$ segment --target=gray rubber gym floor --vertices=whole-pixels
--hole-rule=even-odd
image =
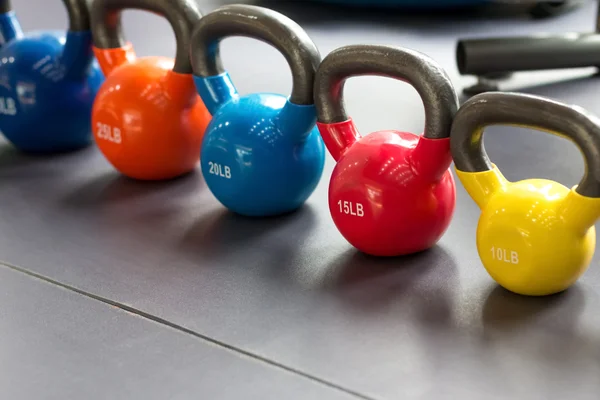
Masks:
[[[321,184],[303,209],[288,216],[259,220],[246,219],[226,212],[207,190],[199,171],[169,182],[143,183],[125,179],[112,169],[95,148],[55,157],[32,157],[19,154],[4,142],[0,142],[0,352],[1,357],[0,394],[1,399],[377,399],[598,399],[600,389],[600,266],[598,256],[578,284],[560,295],[543,298],[521,298],[497,287],[482,267],[474,244],[478,210],[459,183],[455,220],[438,246],[426,252],[405,258],[377,259],[359,254],[338,234],[327,209],[327,187],[333,163],[329,156]],[[558,18],[536,21],[485,13],[478,16],[420,15],[386,12],[346,11],[305,2],[265,2],[303,24],[324,55],[338,46],[356,43],[380,43],[410,47],[429,54],[446,68],[458,90],[475,80],[459,77],[454,60],[454,42],[460,37],[594,29],[595,3]],[[486,150],[510,180],[531,177],[551,178],[569,186],[578,183],[584,167],[577,149],[567,141],[541,133],[501,127],[486,132]],[[425,118],[417,92],[401,82],[369,77],[350,80],[346,92],[348,109],[363,133],[386,128],[420,132]],[[240,91],[289,91],[292,82],[284,58],[265,44],[234,37],[223,42],[223,59]],[[587,70],[518,75],[509,87],[578,104],[600,115],[599,81]],[[129,10],[124,17],[126,34],[141,55],[174,55],[174,38],[167,22],[153,15]],[[15,5],[24,29],[63,28],[67,22],[60,0],[15,0]],[[206,12],[216,7],[219,2],[207,1],[201,5]]]

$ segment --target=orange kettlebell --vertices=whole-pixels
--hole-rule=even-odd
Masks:
[[[96,97],[92,112],[92,123],[96,143],[106,158],[118,171],[129,177],[142,180],[157,180],[173,178],[191,171],[198,165],[202,137],[211,117],[197,93],[194,85],[189,53],[191,31],[195,23],[202,17],[195,0],[94,0],[91,10],[92,32],[94,43],[94,51],[106,78]],[[177,41],[177,51],[175,59],[163,57],[151,57],[137,58],[131,44],[124,42],[119,14],[125,9],[138,9],[152,12],[165,17],[173,28]]]

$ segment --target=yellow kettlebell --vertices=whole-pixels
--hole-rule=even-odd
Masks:
[[[451,132],[451,150],[457,174],[464,187],[482,211],[477,228],[477,249],[483,264],[492,278],[505,288],[519,294],[537,296],[553,294],[567,289],[585,272],[594,254],[596,233],[594,223],[600,216],[600,119],[579,107],[564,104],[542,97],[513,93],[485,93],[472,97],[456,113]],[[544,179],[528,179],[510,183],[489,159],[483,145],[483,131],[489,125],[511,125],[540,130],[569,139],[577,145],[585,160],[585,173],[578,185],[570,189],[556,182]]]

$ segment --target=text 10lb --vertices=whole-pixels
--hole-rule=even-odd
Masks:
[[[510,251],[506,249],[492,247],[491,250],[493,258],[496,260],[508,263],[517,264],[519,263],[518,253],[515,251]]]

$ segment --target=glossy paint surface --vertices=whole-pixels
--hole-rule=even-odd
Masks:
[[[329,192],[329,207],[333,221],[344,238],[362,252],[377,256],[393,256],[413,253],[432,247],[446,231],[453,214],[455,205],[455,185],[450,170],[449,139],[426,139],[411,133],[392,131],[375,132],[361,138],[351,120],[335,124],[317,124],[330,152],[337,161],[331,177]]]
[[[316,116],[314,105],[301,106],[290,103],[283,95],[260,93],[239,97],[227,75],[219,78],[195,78],[198,90],[210,110],[214,110],[213,118],[206,131],[201,150],[201,167],[204,178],[213,195],[226,207],[236,213],[248,216],[270,216],[289,212],[301,207],[315,189],[321,177],[324,165],[324,145],[315,126]]]
[[[59,32],[35,32],[22,36],[18,35],[0,47],[0,130],[11,143],[22,151],[47,153],[75,150],[89,145],[92,141],[92,134],[90,118],[94,98],[104,79],[103,75],[93,57],[91,46],[91,36],[89,32],[70,32],[66,34]]]
[[[150,400],[181,399],[220,400],[338,400],[332,385],[358,393],[349,397],[386,400],[597,400],[600,392],[600,250],[579,282],[560,295],[535,298],[517,295],[498,286],[482,266],[475,243],[479,210],[458,181],[456,210],[451,225],[435,247],[412,256],[393,258],[371,257],[357,251],[338,233],[328,210],[328,181],[335,164],[328,154],[321,182],[301,210],[276,218],[245,218],[227,211],[208,190],[199,169],[173,182],[139,182],[118,175],[93,146],[65,157],[32,159],[12,151],[5,142],[0,169],[0,252],[2,260],[83,291],[123,304],[238,350],[212,355],[194,347],[200,339],[178,340],[167,331],[164,340],[150,341],[138,332],[156,335],[140,322],[138,330],[119,320],[84,308],[83,317],[46,295],[28,297],[24,290],[4,291],[3,308],[24,324],[18,324],[3,313],[4,344],[3,400],[39,399],[114,400],[121,398]],[[330,49],[367,40],[429,50],[448,71],[457,86],[463,82],[456,73],[452,45],[459,36],[496,36],[550,31],[561,32],[589,25],[597,4],[590,3],[557,19],[530,22],[527,18],[465,18],[459,28],[441,17],[369,12],[339,16],[340,8],[309,6],[308,2],[281,2],[280,7],[303,24],[310,24],[310,37]],[[507,178],[517,180],[532,176],[553,179],[569,187],[579,181],[583,172],[582,156],[568,140],[533,131],[523,132],[509,126],[498,126],[485,133],[486,147]],[[364,134],[385,128],[419,133],[424,114],[414,89],[405,83],[393,86],[388,79],[355,79],[348,84],[344,99]],[[220,53],[243,94],[268,90],[286,95],[291,76],[285,59],[260,41],[222,40]],[[510,86],[582,106],[600,115],[597,82],[587,71],[572,71],[581,79],[569,80],[562,73],[516,75]],[[123,21],[127,38],[147,54],[173,56],[173,29],[159,17],[146,13],[124,12]],[[52,16],[48,23],[60,28],[67,22],[61,1],[15,0],[21,14],[30,21]],[[48,308],[50,318],[32,318],[13,304],[28,304],[41,315]],[[222,0],[207,0],[202,7],[207,11],[223,5]],[[65,324],[73,327],[74,339],[65,338]],[[317,378],[330,387],[304,377],[304,373]],[[248,369],[234,361],[247,359]]]
[[[173,178],[191,171],[197,166],[202,136],[211,116],[195,91],[192,75],[172,72],[173,60],[165,57],[149,57],[136,59],[131,47],[120,49],[94,49],[107,77],[106,81],[99,92],[93,110],[93,123],[96,143],[109,162],[121,173],[134,179],[147,180],[159,180]]]
[[[467,190],[482,210],[477,229],[477,244],[479,256],[491,277],[508,290],[519,294],[536,296],[553,294],[564,290],[573,285],[588,267],[595,250],[596,233],[593,225],[600,214],[600,199],[584,197],[558,183],[543,179],[530,179],[509,183],[495,166],[494,169],[486,172],[468,173],[457,170],[458,175]]]
[[[0,14],[0,47],[12,40],[23,35],[22,28],[13,10],[7,13]]]

